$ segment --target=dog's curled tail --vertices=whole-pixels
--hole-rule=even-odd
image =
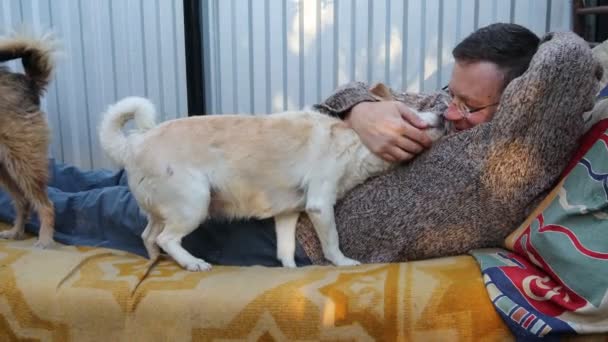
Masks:
[[[31,79],[32,84],[40,96],[51,80],[54,67],[54,56],[58,51],[58,41],[52,32],[48,32],[41,35],[35,35],[22,30],[22,32],[18,32],[7,35],[0,38],[0,62],[21,58],[26,75]]]
[[[122,131],[123,126],[130,120],[134,118],[137,128],[134,134],[145,132],[155,126],[156,109],[150,100],[140,97],[127,97],[110,106],[103,116],[99,130],[99,137],[102,148],[111,159],[120,166],[124,166],[128,157],[129,151],[129,142],[128,138]]]

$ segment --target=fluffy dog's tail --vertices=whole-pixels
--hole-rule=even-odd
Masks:
[[[54,66],[54,55],[58,49],[58,42],[53,33],[49,32],[42,35],[37,36],[27,33],[23,29],[23,32],[14,33],[0,38],[0,62],[21,58],[26,75],[30,78],[32,85],[40,96],[46,88],[51,79]]]
[[[129,120],[134,119],[136,124],[137,130],[131,134],[142,133],[155,126],[156,111],[154,106],[151,101],[145,98],[137,97],[127,97],[110,106],[103,117],[99,130],[99,137],[102,148],[111,159],[120,166],[124,166],[129,155],[129,137],[122,132],[122,128]]]

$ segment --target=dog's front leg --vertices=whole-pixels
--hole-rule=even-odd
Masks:
[[[306,211],[316,231],[321,244],[322,250],[326,259],[330,261],[335,265],[340,266],[358,265],[360,262],[344,256],[339,247],[339,241],[334,214],[335,192],[328,182],[323,182],[320,188],[313,188],[309,189],[306,207]]]
[[[277,257],[282,263],[284,267],[296,268],[296,264],[294,259],[295,249],[295,232],[299,214],[299,212],[295,213],[285,214],[278,215],[274,217],[275,223],[275,229],[277,240]]]
[[[307,207],[306,211],[318,235],[325,258],[330,261],[335,265],[341,266],[357,265],[361,263],[357,261],[344,256],[339,247],[339,240],[335,223],[333,205],[325,205],[321,206],[313,206]]]

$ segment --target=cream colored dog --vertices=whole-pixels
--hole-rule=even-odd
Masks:
[[[336,201],[348,191],[368,178],[388,169],[391,165],[371,153],[362,143],[357,134],[339,119],[311,111],[288,112],[262,116],[222,115],[191,117],[155,124],[156,110],[150,100],[130,96],[109,107],[100,126],[100,138],[102,147],[113,160],[126,169],[130,188],[139,204],[147,213],[149,222],[142,236],[150,258],[155,259],[159,254],[159,246],[183,267],[191,271],[209,270],[211,266],[203,260],[194,257],[181,246],[181,240],[209,217],[246,218],[274,218],[276,223],[277,256],[285,267],[294,267],[295,229],[299,213],[305,211],[311,220],[320,239],[325,257],[336,265],[354,265],[359,263],[343,255],[339,247],[333,208]],[[442,118],[434,113],[419,113],[420,117],[430,124],[429,135],[436,140],[443,134]],[[138,129],[127,136],[121,130],[126,122],[134,118]]]

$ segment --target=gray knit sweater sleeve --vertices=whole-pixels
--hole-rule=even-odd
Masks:
[[[343,119],[348,112],[356,105],[362,102],[375,102],[389,99],[381,98],[378,94],[374,94],[370,86],[363,82],[351,82],[338,88],[326,99],[322,103],[312,106],[317,110],[325,114]],[[446,94],[443,92],[437,92],[426,94],[422,94],[399,92],[393,89],[386,87],[390,92],[390,99],[402,102],[409,106],[419,110],[441,112],[445,109],[446,99]]]
[[[322,113],[341,118],[343,119],[346,114],[350,111],[350,109],[359,103],[364,102],[374,102],[379,100],[372,95],[367,84],[360,82],[351,82],[338,88],[326,99],[322,103],[314,105],[313,107]]]
[[[492,121],[462,132],[449,134],[409,163],[369,180],[351,191],[335,205],[335,213],[341,248],[345,255],[367,263],[395,262],[467,253],[470,249],[501,246],[506,236],[518,226],[554,185],[575,149],[583,132],[582,113],[592,108],[602,70],[585,41],[573,33],[553,33],[544,37],[527,71],[508,85],[503,94],[500,105]],[[297,238],[314,263],[324,263],[318,239],[306,215],[302,215],[297,228]]]

